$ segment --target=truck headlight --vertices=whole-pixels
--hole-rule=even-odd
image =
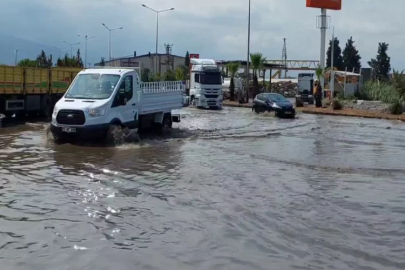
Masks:
[[[55,106],[53,112],[52,116],[55,117],[57,116],[58,110]]]
[[[104,105],[103,107],[93,108],[88,110],[88,113],[90,117],[97,117],[104,116],[106,107]]]

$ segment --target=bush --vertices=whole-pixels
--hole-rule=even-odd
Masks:
[[[363,99],[370,100],[378,100],[387,103],[394,103],[394,102],[399,100],[399,94],[395,86],[392,84],[388,82],[380,81],[370,81],[365,84],[363,88],[360,92],[359,94]]]
[[[393,114],[398,115],[403,113],[404,111],[404,104],[400,101],[398,100],[391,104],[391,105],[389,109],[391,114]]]
[[[323,107],[329,107],[330,106],[332,102],[329,98],[326,98],[322,100],[322,103]]]
[[[335,99],[333,99],[331,105],[333,110],[339,110],[343,109],[343,105],[342,104],[339,100]]]

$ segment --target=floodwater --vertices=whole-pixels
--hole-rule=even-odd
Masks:
[[[112,148],[53,144],[47,137],[44,125],[38,123],[0,129],[0,269],[59,270],[82,269],[113,270],[142,269],[233,269],[309,269],[363,269],[405,269],[405,125],[399,122],[307,115],[300,115],[298,120],[278,119],[269,114],[256,116],[249,109],[227,108],[221,111],[208,111],[189,108],[180,111],[184,117],[171,136],[165,139],[153,138]]]

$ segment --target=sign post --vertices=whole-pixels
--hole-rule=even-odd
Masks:
[[[320,28],[321,32],[320,56],[320,67],[324,72],[325,68],[325,62],[326,52],[325,48],[326,44],[326,29],[329,28],[327,13],[327,9],[334,10],[341,10],[342,6],[342,0],[306,0],[306,7],[315,8],[321,8],[321,14],[318,18],[317,23],[317,28]],[[324,90],[324,80],[323,76],[320,78],[320,82],[323,90]]]

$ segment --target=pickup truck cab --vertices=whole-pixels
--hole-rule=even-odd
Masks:
[[[51,131],[56,141],[64,141],[70,139],[100,139],[107,138],[117,127],[140,130],[152,127],[162,130],[170,129],[173,122],[180,122],[180,115],[172,115],[172,110],[183,108],[183,100],[184,84],[180,81],[152,82],[142,83],[136,68],[104,67],[106,68],[88,69],[79,72],[64,95],[55,105],[52,116]]]

